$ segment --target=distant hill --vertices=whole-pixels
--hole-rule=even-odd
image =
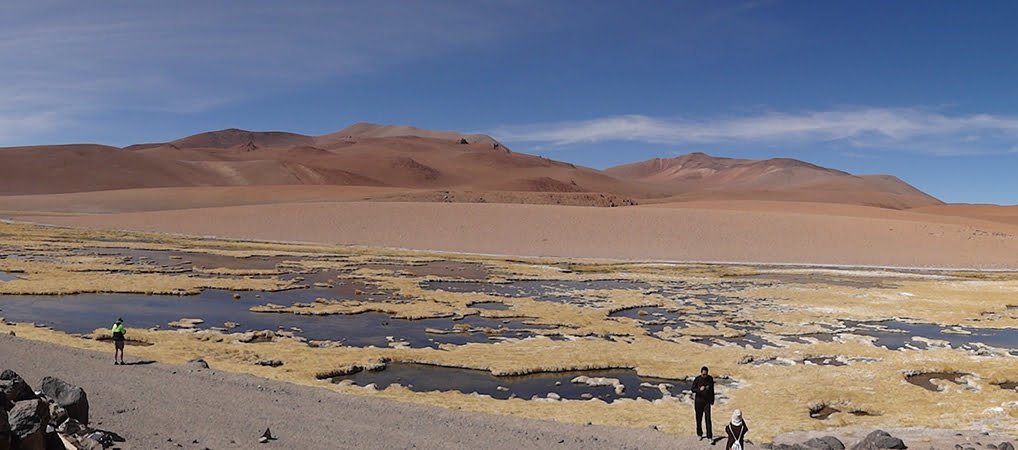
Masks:
[[[673,158],[659,158],[608,168],[604,173],[620,179],[664,187],[674,193],[672,200],[725,199],[794,200],[856,204],[900,209],[941,204],[939,200],[892,176],[884,175],[855,175],[793,159],[781,158],[762,160],[750,160],[715,157],[702,153],[691,153]]]
[[[858,176],[790,159],[756,161],[711,157],[700,152],[669,159],[657,159],[615,167],[602,171],[514,151],[487,135],[427,130],[414,127],[358,123],[335,133],[313,136],[277,131],[220,130],[196,134],[168,142],[137,144],[122,149],[94,144],[0,148],[0,195],[46,194],[158,187],[307,185],[374,186],[414,190],[489,191],[560,194],[604,194],[612,197],[608,204],[630,204],[634,198],[640,201],[681,201],[693,199],[724,198],[815,201],[858,204],[900,209],[941,204],[938,200],[891,176]],[[420,195],[407,198],[446,198],[450,196]]]
[[[329,135],[313,136],[274,131],[264,132],[230,129],[202,133],[167,142],[133,145],[122,149],[95,145],[44,146],[0,149],[0,195],[42,194],[137,188],[185,186],[305,185],[353,185],[398,187],[412,189],[441,189],[540,192],[602,192],[626,195],[646,195],[642,189],[592,169],[512,151],[489,136],[425,130],[413,127],[377,125],[361,123]]]

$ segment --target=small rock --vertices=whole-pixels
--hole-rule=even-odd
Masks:
[[[242,296],[238,293],[234,293],[233,295],[233,299],[235,300],[239,300],[241,297]]]
[[[87,395],[82,388],[67,383],[57,378],[51,377],[44,377],[41,383],[41,389],[43,393],[66,411],[67,416],[84,424],[88,424],[89,420],[89,404]]]
[[[271,440],[276,440],[277,438],[272,435],[270,428],[266,428],[266,429],[262,435],[259,439],[258,442],[263,444],[267,443]]]
[[[549,392],[546,397],[549,399],[554,400],[560,400],[561,398],[562,397],[558,394],[554,392]]]
[[[169,322],[168,325],[175,328],[192,329],[196,328],[200,324],[204,323],[204,319],[194,318],[182,318],[177,320]]]
[[[256,361],[256,364],[261,366],[276,367],[282,366],[284,364],[282,361],[273,359],[264,359]]]
[[[233,329],[239,327],[240,324],[236,322],[229,321],[224,323],[224,328],[229,329]]]
[[[1009,442],[1004,442],[999,445],[998,446],[998,450],[1015,450],[1015,447]]]
[[[205,360],[198,358],[199,359],[194,359],[190,360],[187,364],[191,366],[204,369],[208,369],[210,368],[208,364]]]

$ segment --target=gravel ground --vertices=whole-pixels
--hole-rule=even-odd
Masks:
[[[114,367],[111,354],[103,354],[2,335],[0,339],[0,368],[12,368],[36,388],[43,376],[55,376],[83,388],[88,394],[93,425],[121,434],[127,441],[121,448],[154,449],[189,448],[193,449],[248,448],[326,449],[349,448],[552,448],[561,449],[634,448],[715,448],[691,438],[673,436],[651,430],[576,425],[467,412],[366,397],[350,396],[315,388],[272,381],[251,376],[158,363]],[[268,426],[279,439],[260,446],[256,440]]]

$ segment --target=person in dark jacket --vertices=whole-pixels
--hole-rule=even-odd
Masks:
[[[744,437],[748,431],[748,427],[743,419],[741,410],[737,409],[733,412],[730,424],[726,426],[725,430],[727,435],[727,439],[726,450],[733,450],[733,448],[740,450],[744,449],[745,447]],[[738,447],[734,446],[738,442]]]
[[[696,429],[697,435],[701,440],[705,438],[711,440],[713,439],[711,415],[711,405],[713,405],[715,400],[714,391],[714,380],[709,374],[709,370],[706,366],[701,368],[700,375],[693,380],[692,389],[694,397],[694,405],[696,420]],[[706,438],[703,432],[702,423],[705,419],[706,423]]]

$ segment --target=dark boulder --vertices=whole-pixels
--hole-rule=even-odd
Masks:
[[[37,399],[17,402],[11,410],[8,417],[13,438],[12,447],[21,450],[45,450],[46,436],[45,438],[46,427],[49,421],[49,409],[47,403]]]
[[[82,388],[67,383],[57,378],[51,377],[46,377],[42,379],[41,387],[41,391],[66,411],[68,417],[72,418],[83,424],[87,424],[89,419],[89,404],[87,395]]]
[[[1004,442],[997,446],[998,450],[1015,450],[1015,447],[1009,442]]]
[[[804,448],[812,450],[845,450],[845,445],[840,440],[832,436],[827,436],[819,438],[814,438],[807,441],[802,444]]]
[[[0,391],[3,395],[2,402],[5,410],[10,410],[14,403],[20,401],[35,399],[36,397],[32,389],[18,374],[11,370],[3,370],[0,374]]]
[[[10,450],[11,440],[11,431],[7,415],[5,411],[0,411],[0,450]]]
[[[881,430],[875,430],[868,435],[861,441],[853,446],[851,450],[868,450],[891,449],[906,449],[907,447],[901,439],[892,436],[886,432]]]

